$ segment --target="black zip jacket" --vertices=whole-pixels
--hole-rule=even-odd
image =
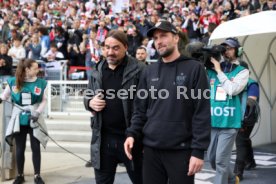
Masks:
[[[102,112],[96,112],[90,108],[89,103],[91,99],[92,99],[94,95],[91,91],[96,92],[100,89],[103,89],[102,72],[102,68],[105,62],[105,60],[98,63],[95,69],[92,69],[92,75],[89,79],[88,88],[90,91],[87,90],[84,97],[84,105],[87,110],[93,113],[93,117],[91,119],[92,136],[91,147],[91,160],[92,166],[96,169],[100,169],[101,163],[101,143],[103,118],[102,117]],[[129,90],[134,85],[136,90],[136,86],[138,85],[141,72],[146,66],[141,62],[139,62],[134,58],[130,56],[126,56],[125,61],[127,62],[123,73],[122,85],[122,89]],[[133,111],[133,97],[131,98],[122,99],[124,117],[125,119],[126,127],[130,127],[130,122]],[[134,155],[134,165],[136,165],[136,159],[139,160],[138,156],[140,155],[141,149],[136,143],[135,148]]]
[[[0,76],[7,75],[12,75],[12,64],[13,60],[12,62],[12,57],[11,57],[6,54],[4,55],[0,55],[0,59],[1,59],[5,60],[5,64],[6,62],[5,66],[0,66]]]
[[[182,56],[170,63],[165,63],[160,60],[159,62],[148,66],[141,75],[137,93],[138,94],[141,89],[148,91],[148,97],[141,95],[142,99],[137,96],[134,103],[134,112],[131,121],[131,127],[127,129],[127,136],[131,136],[137,139],[143,137],[143,143],[144,145],[158,149],[167,149],[171,150],[184,149],[192,149],[192,155],[203,160],[204,152],[208,148],[210,140],[210,116],[209,85],[208,85],[206,72],[203,66],[198,62],[184,56]],[[150,88],[156,89],[155,92],[150,92]],[[165,93],[169,94],[167,99],[161,99],[166,97]],[[176,91],[179,91],[187,95],[182,95]],[[202,95],[206,93],[207,98]],[[199,94],[201,98],[196,98]],[[186,93],[182,92],[186,89]]]

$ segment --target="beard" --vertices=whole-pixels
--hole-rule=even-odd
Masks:
[[[167,57],[171,55],[174,51],[174,47],[168,47],[170,48],[165,49],[167,50],[161,51],[158,50],[158,54],[162,57]]]
[[[108,64],[116,66],[120,64],[122,60],[119,60],[109,56],[106,58],[106,60]]]

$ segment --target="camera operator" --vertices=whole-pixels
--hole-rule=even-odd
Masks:
[[[242,92],[247,84],[249,76],[249,71],[240,65],[238,57],[242,54],[239,52],[241,49],[239,41],[235,38],[227,38],[221,45],[225,46],[224,60],[222,63],[211,56],[211,61],[214,65],[213,69],[207,68],[211,91],[211,128],[212,126],[211,135],[211,142],[209,146],[207,155],[211,164],[212,168],[216,170],[216,174],[214,182],[215,184],[228,183],[239,183],[239,178],[234,175],[230,166],[230,160],[232,148],[238,131],[241,127],[242,115],[241,103],[239,94]]]

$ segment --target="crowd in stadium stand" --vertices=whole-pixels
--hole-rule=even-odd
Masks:
[[[77,66],[92,67],[101,60],[102,54],[102,47],[108,31],[115,29],[122,30],[127,34],[129,45],[128,50],[128,54],[134,56],[138,47],[142,46],[146,47],[148,55],[148,60],[158,58],[158,54],[152,45],[153,41],[146,36],[147,31],[161,19],[165,19],[171,21],[179,30],[182,42],[179,46],[180,50],[189,42],[201,41],[206,44],[211,33],[218,25],[230,20],[262,11],[276,10],[276,0],[168,0],[149,0],[145,1],[141,0],[120,1],[127,4],[119,4],[123,8],[118,12],[118,6],[119,1],[113,0],[47,0],[0,0],[0,49],[0,76],[10,74],[12,65],[10,62],[14,62],[24,58],[30,58],[47,62],[62,60],[68,60],[68,66]]]

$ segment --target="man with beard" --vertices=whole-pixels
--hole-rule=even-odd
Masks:
[[[210,103],[208,97],[208,87],[207,76],[204,67],[198,62],[184,56],[178,51],[178,44],[179,38],[177,30],[174,25],[167,21],[159,21],[153,28],[148,31],[148,36],[153,38],[155,47],[161,57],[158,62],[150,65],[144,70],[141,76],[134,105],[134,112],[131,121],[131,125],[127,130],[127,138],[124,145],[126,154],[131,161],[133,158],[133,148],[142,138],[144,147],[143,162],[143,184],[167,184],[169,179],[170,184],[181,184],[184,182],[188,184],[194,184],[194,175],[202,169],[203,163],[204,151],[208,149],[210,134]],[[204,91],[207,95],[204,96]],[[147,95],[142,94],[147,93]]]
[[[130,161],[124,153],[124,148],[125,132],[126,128],[130,126],[130,120],[133,110],[133,99],[139,80],[141,72],[145,66],[142,62],[139,62],[134,58],[126,54],[128,47],[126,33],[119,31],[113,30],[108,33],[104,43],[106,59],[98,63],[95,69],[92,70],[92,75],[89,79],[88,89],[85,94],[84,103],[86,109],[92,112],[93,116],[91,119],[92,137],[91,146],[91,163],[94,168],[96,181],[97,184],[113,184],[118,163],[124,163],[131,181],[135,184],[142,184],[142,165],[142,148],[137,145],[134,152],[134,160]]]
[[[241,99],[241,95],[248,82],[249,76],[249,70],[240,65],[239,57],[241,56],[242,50],[239,42],[237,38],[229,37],[222,44],[226,50],[224,54],[225,60],[221,62],[216,60],[215,58],[211,58],[211,61],[214,65],[213,69],[207,69],[210,84],[211,94],[211,128],[211,140],[207,155],[212,167],[216,172],[214,184],[239,183],[239,178],[234,175],[230,166],[231,153],[238,131],[241,127],[242,118],[243,116]]]
[[[146,47],[142,46],[141,46],[137,48],[136,53],[136,58],[137,60],[146,64],[148,63],[146,63],[147,55],[147,51]]]

